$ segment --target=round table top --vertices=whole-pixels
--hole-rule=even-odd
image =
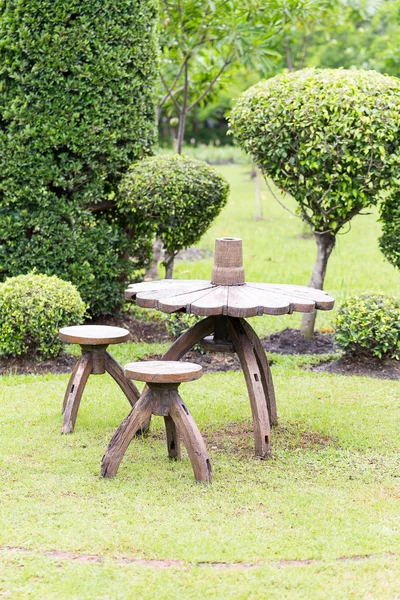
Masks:
[[[166,313],[171,313],[184,310],[188,313],[204,316],[217,315],[225,315],[235,317],[243,317],[260,316],[264,314],[275,315],[281,315],[294,312],[310,312],[315,309],[324,310],[331,310],[334,305],[334,299],[327,295],[324,291],[304,286],[281,284],[247,283],[240,285],[220,286],[204,280],[179,280],[167,279],[129,285],[125,293],[126,300],[135,300],[138,306],[157,309]]]
[[[125,377],[148,383],[178,383],[191,381],[200,378],[202,374],[202,367],[196,363],[175,361],[140,361],[127,364],[124,368]]]
[[[128,340],[130,336],[130,332],[123,328],[100,325],[80,325],[61,328],[59,334],[61,340],[67,343],[73,344],[92,345],[118,344]]]

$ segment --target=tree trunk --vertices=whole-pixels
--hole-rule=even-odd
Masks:
[[[150,266],[146,272],[145,277],[146,280],[152,280],[159,279],[158,268],[158,264],[161,259],[163,247],[162,241],[160,237],[157,237],[154,242],[153,247],[153,254]]]
[[[165,255],[164,265],[165,267],[165,279],[172,279],[173,277],[174,261],[175,257],[175,253],[173,252],[166,252]]]
[[[317,246],[317,258],[315,263],[310,281],[308,286],[318,289],[323,289],[324,282],[329,258],[335,245],[335,236],[331,233],[327,233],[321,234],[315,233],[315,235]],[[317,311],[315,309],[313,312],[304,314],[302,319],[301,332],[304,337],[311,338],[314,336],[314,331]]]

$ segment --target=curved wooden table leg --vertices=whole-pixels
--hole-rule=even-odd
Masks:
[[[171,416],[167,415],[168,416],[164,416],[164,420],[166,429],[167,442],[168,454],[169,458],[177,460],[181,460],[180,443],[180,437],[175,424]]]
[[[193,346],[206,336],[211,334],[214,330],[214,317],[207,317],[193,326],[182,334],[164,354],[160,360],[166,360],[173,361],[178,360],[184,356],[187,352],[193,348]]]
[[[110,374],[120,387],[126,396],[128,400],[132,407],[134,407],[140,396],[140,392],[136,386],[132,381],[125,377],[123,370],[119,363],[107,352],[105,352],[105,367],[106,371]]]
[[[73,432],[81,399],[87,380],[92,370],[92,357],[90,353],[84,353],[81,358],[77,369],[69,387],[70,392],[65,407],[63,415],[63,421],[61,431],[62,434],[67,434]]]
[[[106,477],[113,477],[117,472],[123,457],[130,443],[138,430],[140,430],[149,419],[152,413],[152,406],[153,394],[149,389],[138,401],[130,413],[119,426],[109,444],[102,459],[101,476]]]
[[[271,456],[271,437],[270,422],[262,379],[262,374],[251,343],[241,323],[239,318],[229,317],[229,334],[241,363],[247,386],[251,406],[253,421],[256,455],[263,459]]]
[[[264,388],[270,422],[271,426],[277,426],[278,422],[276,400],[272,376],[266,353],[258,336],[254,330],[246,320],[240,319],[241,324],[253,346],[255,355],[261,372],[262,382]]]
[[[204,441],[194,420],[178,393],[171,403],[170,414],[178,429],[178,431],[182,438],[190,459],[196,480],[200,482],[211,482],[212,474],[212,469]]]
[[[68,401],[72,386],[74,383],[75,376],[81,362],[82,357],[79,357],[70,376],[64,397],[62,411],[63,415]]]

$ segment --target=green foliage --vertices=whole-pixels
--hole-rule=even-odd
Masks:
[[[183,333],[202,319],[196,315],[178,312],[170,314],[163,314],[163,319],[169,336],[175,339],[179,337]]]
[[[292,195],[298,203],[298,214],[318,232],[330,231],[333,236],[362,208],[376,203],[382,191],[399,185],[398,170],[400,155],[400,80],[370,71],[322,70],[307,70],[281,75],[253,86],[241,98],[232,113],[231,122],[232,129],[243,148],[252,156],[258,165],[279,187]]]
[[[58,331],[61,327],[82,323],[85,312],[85,305],[82,300],[79,293],[73,285],[54,276],[50,277],[41,274],[31,273],[26,275],[6,279],[4,283],[0,284],[0,356],[19,356],[34,353],[42,358],[56,357],[62,349],[62,344],[58,336]]]
[[[125,250],[133,251],[123,222],[103,212],[91,213],[105,203],[112,203],[121,176],[132,162],[150,153],[155,139],[155,108],[154,83],[157,73],[155,24],[155,0],[123,0],[117,3],[94,0],[90,2],[39,0],[0,2],[0,183],[0,279],[37,267],[44,273],[57,273],[77,285],[94,314],[112,309],[119,295],[120,282],[126,275]]]
[[[351,298],[342,303],[337,316],[335,335],[335,341],[346,353],[371,356],[381,358],[392,358],[400,360],[400,300],[376,294],[367,294]]]
[[[118,199],[118,207],[138,236],[150,231],[155,235],[160,236],[167,252],[176,252],[194,244],[198,241],[227,202],[229,187],[224,178],[213,168],[201,161],[179,155],[167,155],[147,158],[134,164],[121,183]]]
[[[380,247],[383,253],[389,262],[399,269],[400,269],[400,198],[399,193],[391,193],[381,206],[381,221],[383,222],[382,233],[379,242]]]

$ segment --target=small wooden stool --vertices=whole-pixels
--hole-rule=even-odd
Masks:
[[[107,371],[119,385],[133,407],[141,394],[133,382],[125,378],[122,367],[106,350],[108,345],[121,343],[129,339],[129,332],[122,328],[97,325],[83,325],[62,328],[59,332],[60,339],[67,343],[81,345],[82,353],[75,366],[67,386],[63,404],[63,420],[61,433],[65,434],[73,432],[82,395],[88,378],[90,374],[103,374]]]
[[[202,374],[202,366],[193,363],[172,361],[149,361],[132,363],[125,366],[125,377],[145,382],[148,386],[131,412],[121,424],[114,435],[103,457],[101,473],[102,477],[113,477],[117,472],[123,457],[136,432],[142,428],[148,421],[152,414],[164,417],[167,437],[168,454],[170,458],[180,460],[180,435],[183,440],[191,462],[196,480],[202,482],[211,482],[211,465],[204,441],[193,418],[181,398],[177,390],[180,383],[200,378]]]

